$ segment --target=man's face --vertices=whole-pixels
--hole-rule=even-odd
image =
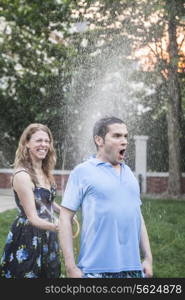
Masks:
[[[105,136],[104,140],[104,142],[102,138],[100,138],[102,143],[99,144],[99,149],[101,152],[101,156],[103,160],[109,162],[113,165],[117,165],[124,160],[125,155],[125,151],[127,147],[128,141],[127,142],[128,136],[128,131],[126,126],[127,125],[123,124],[116,123],[108,126],[109,130]]]

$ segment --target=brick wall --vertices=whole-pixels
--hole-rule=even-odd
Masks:
[[[147,184],[146,182],[147,189],[147,193],[151,194],[155,193],[153,194],[161,193],[165,192],[167,189],[168,182],[168,178],[166,177],[147,177]]]
[[[168,173],[154,173],[150,172],[152,173],[147,173],[147,193],[152,194],[159,194],[164,192],[167,190],[168,180]],[[70,171],[65,171],[55,170],[54,173],[55,180],[57,185],[57,190],[61,192],[64,192]],[[11,188],[12,169],[0,169],[0,189],[5,188],[3,189],[7,189]],[[183,193],[185,193],[185,174],[183,174],[182,181]]]
[[[12,173],[6,173],[0,172],[0,188],[2,188],[6,189],[11,188],[11,183]]]
[[[146,181],[147,187],[147,193],[152,194],[156,194],[165,193],[163,192],[167,191],[168,183],[168,173],[160,173],[150,172],[152,173],[147,173],[147,183]],[[182,177],[182,192],[184,195],[185,191],[185,175],[183,172]]]
[[[54,172],[54,176],[57,186],[57,190],[60,191],[64,191],[70,171],[63,171],[55,170]],[[9,189],[11,188],[12,174],[12,170],[10,169],[0,169],[0,189]]]

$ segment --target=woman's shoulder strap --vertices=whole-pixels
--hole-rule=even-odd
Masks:
[[[12,188],[13,186],[13,182],[15,175],[21,172],[24,172],[28,174],[30,173],[25,169],[21,169],[19,170],[18,170],[13,173],[12,180]]]
[[[21,172],[26,172],[28,174],[30,173],[25,169],[21,169],[19,170],[18,170],[13,173],[13,177],[17,174]]]

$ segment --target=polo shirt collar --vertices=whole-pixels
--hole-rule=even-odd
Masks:
[[[105,162],[98,159],[97,159],[95,154],[93,155],[88,159],[96,166],[105,164],[103,165],[111,165],[112,166],[109,162]],[[124,163],[120,163],[121,166],[124,166]]]

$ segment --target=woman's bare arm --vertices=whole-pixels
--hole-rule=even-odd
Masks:
[[[14,189],[17,193],[20,200],[20,202],[29,221],[32,225],[41,229],[55,231],[59,230],[57,225],[43,219],[38,216],[35,204],[34,195],[33,190],[34,186],[28,173],[24,172],[18,172],[14,177],[13,185]]]

